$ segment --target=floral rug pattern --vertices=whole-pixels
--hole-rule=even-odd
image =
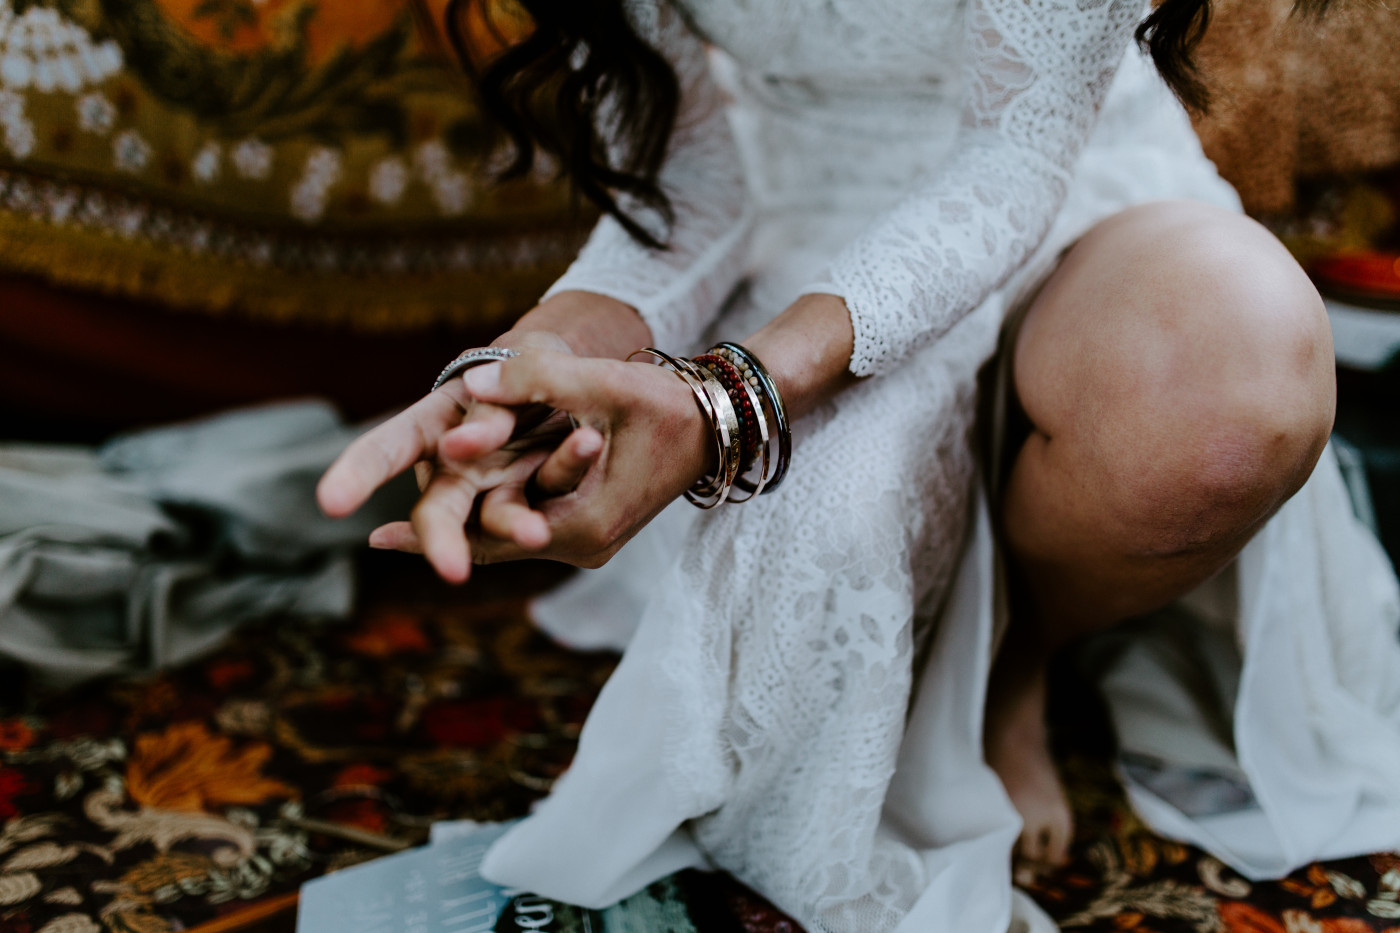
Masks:
[[[246,629],[215,656],[181,669],[138,680],[107,682],[46,699],[9,698],[0,727],[0,933],[142,933],[235,928],[239,917],[290,902],[302,881],[425,840],[430,822],[446,818],[499,819],[523,814],[566,766],[587,709],[615,662],[609,655],[564,652],[528,627],[520,601],[467,594],[408,600],[375,598],[351,625],[321,626],[272,622]],[[1400,854],[1384,854],[1314,865],[1279,883],[1249,883],[1203,852],[1154,837],[1129,811],[1103,757],[1075,752],[1062,760],[1080,823],[1073,864],[1049,878],[1027,879],[1029,892],[1068,930],[1150,933],[1400,933]],[[741,886],[721,879],[701,887],[712,901],[700,927],[758,933],[797,933],[799,926]],[[257,929],[292,929],[290,908],[272,925]]]
[[[1076,814],[1078,836],[1071,865],[1049,877],[1028,882],[1027,890],[1065,930],[1147,933],[1400,933],[1400,855],[1392,853],[1313,864],[1278,882],[1248,882],[1206,852],[1157,837],[1130,810],[1106,760],[1075,756],[1061,762]]]

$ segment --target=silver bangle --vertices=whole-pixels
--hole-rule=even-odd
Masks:
[[[494,362],[500,362],[519,356],[519,351],[507,348],[493,347],[481,347],[467,350],[462,353],[445,367],[435,381],[430,392],[435,391],[451,379],[463,372],[476,366]]]
[[[776,384],[766,369],[752,353],[743,346],[730,342],[722,342],[709,351],[728,360],[740,370],[740,374],[746,384],[758,390],[766,399],[774,420],[770,435],[776,434],[777,457],[772,475],[762,486],[761,493],[766,495],[776,490],[786,476],[791,458],[791,433],[785,405]],[[749,492],[747,480],[739,483],[741,489]],[[759,495],[759,491],[752,491],[750,496]],[[763,413],[759,413],[760,419],[767,416]]]

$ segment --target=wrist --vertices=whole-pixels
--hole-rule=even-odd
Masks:
[[[662,433],[662,449],[657,451],[658,462],[670,462],[678,490],[688,489],[704,476],[713,473],[718,461],[718,450],[710,421],[699,405],[693,392],[686,382],[671,371],[642,362],[628,365],[647,365],[656,384],[645,390],[650,397],[664,401],[663,423],[669,428]]]
[[[539,349],[578,355],[571,346],[562,336],[547,330],[523,330],[514,328],[493,340],[491,346],[516,350]]]
[[[763,361],[781,391],[791,419],[796,420],[859,380],[848,371],[854,344],[854,332],[849,312],[842,297],[824,293],[810,293],[801,296],[771,322],[743,343]]]
[[[551,296],[522,317],[510,331],[497,340],[497,344],[515,346],[501,341],[535,340],[529,334],[548,334],[563,343],[567,350],[577,356],[622,359],[639,346],[647,346],[651,341],[650,329],[633,306],[601,294],[579,291],[563,291]]]

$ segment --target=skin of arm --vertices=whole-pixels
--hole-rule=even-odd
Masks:
[[[650,328],[631,306],[608,296],[582,291],[561,291],[546,299],[525,315],[507,332],[492,343],[496,346],[518,347],[525,334],[550,334],[562,340],[570,352],[578,356],[620,359],[639,347],[648,345],[652,339]]]

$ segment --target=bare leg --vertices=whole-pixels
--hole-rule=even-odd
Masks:
[[[1272,236],[1248,219],[1199,204],[1163,203],[1134,208],[1102,223],[1075,245],[1032,306],[1015,347],[1014,376],[1017,395],[1033,427],[1011,468],[1000,519],[1012,570],[1014,620],[995,667],[988,698],[986,753],[1026,822],[1019,848],[1023,860],[1044,865],[1064,862],[1072,833],[1070,814],[1047,749],[1044,719],[1045,662],[1063,644],[1171,602],[1220,570],[1309,475],[1331,431],[1335,394],[1330,332],[1319,298],[1304,274]]]

